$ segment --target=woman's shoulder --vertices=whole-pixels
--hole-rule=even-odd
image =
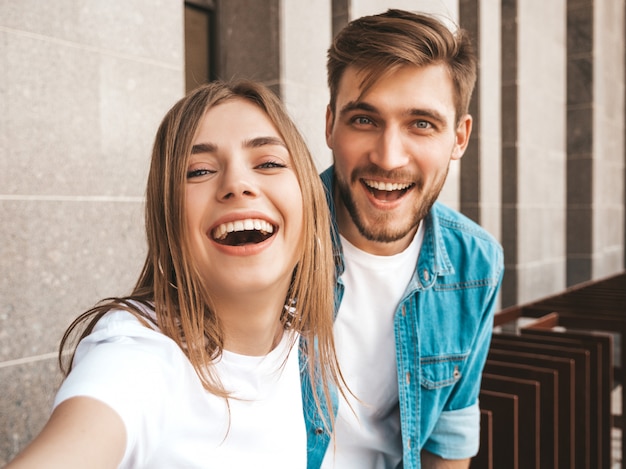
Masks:
[[[158,334],[162,335],[156,323],[156,315],[153,309],[148,305],[134,301],[129,301],[123,306],[114,306],[101,317],[94,326],[89,336],[92,339],[99,340],[105,337],[118,335],[125,336],[145,336],[150,337]]]
[[[160,361],[160,366],[171,367],[179,366],[181,361],[186,361],[186,357],[175,341],[161,332],[156,323],[156,316],[154,310],[147,305],[135,302],[129,302],[131,307],[127,309],[120,307],[113,308],[107,312],[97,321],[89,335],[83,338],[78,345],[74,358],[74,367],[87,356],[95,352],[113,357],[117,357],[118,361],[137,362],[150,362],[154,364]]]

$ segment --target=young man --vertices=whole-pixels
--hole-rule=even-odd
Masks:
[[[328,79],[331,93],[326,119],[326,140],[334,155],[334,165],[322,174],[336,224],[337,273],[335,337],[341,369],[354,398],[339,401],[332,439],[320,425],[309,427],[318,440],[309,443],[309,460],[323,459],[322,467],[371,469],[394,468],[466,468],[478,449],[480,413],[478,403],[481,375],[490,342],[494,309],[503,271],[502,248],[487,232],[460,214],[436,202],[446,178],[450,161],[463,157],[473,127],[468,107],[476,76],[476,60],[468,37],[460,30],[454,33],[434,18],[391,9],[383,14],[356,19],[337,35],[328,53]]]

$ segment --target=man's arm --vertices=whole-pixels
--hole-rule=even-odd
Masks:
[[[421,451],[421,467],[424,469],[469,469],[470,459],[452,460],[447,459],[443,459],[436,455],[425,450]]]

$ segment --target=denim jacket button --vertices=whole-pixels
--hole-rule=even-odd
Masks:
[[[315,430],[315,434],[318,435],[320,435],[324,433],[324,432],[323,428],[319,427],[318,426]]]
[[[407,372],[405,376],[405,380],[407,385],[410,384],[411,380],[411,377],[410,372]]]
[[[429,271],[426,269],[424,269],[423,273],[423,277],[425,282],[428,282],[430,277]]]

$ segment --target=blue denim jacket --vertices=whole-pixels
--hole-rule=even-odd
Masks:
[[[446,459],[461,459],[473,456],[479,448],[479,418],[478,397],[482,372],[490,343],[495,305],[504,269],[502,248],[494,238],[478,225],[459,213],[436,202],[426,218],[424,239],[414,274],[395,313],[395,327],[399,397],[403,446],[403,468],[420,469],[420,450],[425,449]],[[319,468],[331,440],[311,398],[310,379],[303,373],[302,386],[308,437],[308,469]],[[335,295],[336,309],[341,301],[344,288],[340,277],[344,270],[342,251],[337,230],[333,197],[334,170],[332,166],[321,175],[326,190],[333,221],[337,281]],[[332,410],[336,413],[336,392]]]

